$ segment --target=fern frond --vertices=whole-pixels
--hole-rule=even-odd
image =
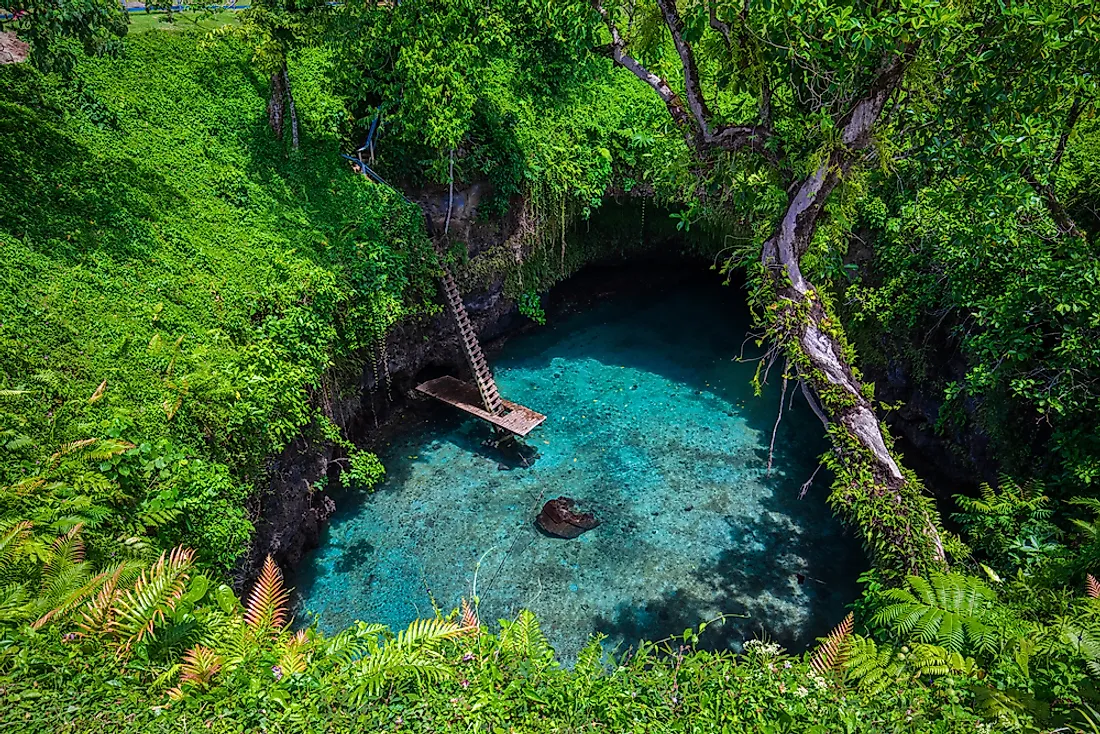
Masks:
[[[65,456],[75,453],[81,449],[96,443],[98,439],[91,438],[72,441],[64,444],[50,457],[51,462],[55,462]]]
[[[860,689],[873,696],[878,695],[888,687],[906,677],[903,664],[896,650],[886,645],[880,646],[872,639],[852,634],[849,642],[848,659],[845,664],[847,675],[850,679],[856,681]]]
[[[156,564],[141,574],[133,589],[126,592],[115,604],[116,620],[112,628],[119,635],[121,644],[120,651],[124,653],[147,636],[152,636],[156,624],[164,620],[166,611],[173,610],[185,591],[193,561],[193,551],[178,546],[169,554],[162,554]]]
[[[408,650],[396,644],[388,644],[377,651],[357,661],[353,677],[359,684],[352,694],[353,700],[357,705],[361,705],[366,697],[377,696],[390,685],[408,677],[414,678],[421,688],[440,681],[447,677],[451,671],[444,661],[423,647]]]
[[[239,614],[227,614],[219,610],[203,615],[199,633],[196,638],[196,643],[218,650],[223,657],[225,670],[232,670],[257,652],[255,640]]]
[[[58,537],[51,546],[50,553],[42,569],[44,587],[49,584],[50,580],[65,570],[74,566],[82,561],[84,557],[84,545],[81,535],[83,523],[78,522],[63,535]]]
[[[387,626],[379,624],[368,624],[358,621],[354,627],[346,628],[327,640],[323,652],[323,657],[330,660],[337,665],[348,665],[369,652],[379,649],[381,637],[392,636]]]
[[[30,604],[31,596],[24,584],[12,583],[0,588],[0,623],[18,623],[30,616],[32,613]]]
[[[43,605],[51,607],[31,625],[33,629],[39,629],[52,620],[66,617],[93,595],[97,593],[109,577],[110,571],[104,571],[89,578],[83,565],[71,567],[68,572],[57,575],[42,599]]]
[[[311,641],[306,630],[299,630],[287,641],[279,658],[278,665],[284,674],[300,674],[306,672],[308,660],[307,654]]]
[[[1086,593],[1089,598],[1094,599],[1100,598],[1100,582],[1091,574],[1086,574]]]
[[[265,560],[261,573],[254,586],[249,598],[244,618],[246,624],[258,638],[277,634],[285,626],[290,593],[284,588],[282,573],[269,554]]]
[[[596,633],[590,636],[589,640],[579,653],[574,669],[576,675],[586,678],[598,677],[604,670],[604,654],[603,641],[607,636],[600,633]]]
[[[0,532],[0,570],[5,569],[9,566],[14,565],[31,536],[32,522],[24,520],[20,521]]]
[[[389,645],[373,654],[357,660],[354,677],[358,685],[352,694],[353,700],[357,705],[361,705],[364,698],[377,696],[382,690],[387,679],[394,677],[404,672],[405,668],[405,657],[395,646]]]
[[[932,606],[936,605],[938,595],[937,590],[928,580],[918,576],[912,576],[907,579],[910,589],[919,602],[928,606]]]
[[[461,625],[463,629],[470,631],[476,634],[480,631],[480,621],[476,610],[464,597],[461,602]]]
[[[223,660],[213,649],[200,645],[196,645],[188,650],[183,658],[180,677],[180,684],[189,684],[202,687],[206,686],[223,665]]]
[[[919,644],[914,647],[911,657],[911,663],[919,676],[972,675],[976,674],[978,670],[975,660],[970,657],[965,657],[955,651],[949,650],[941,646]]]
[[[112,626],[114,621],[116,605],[121,595],[121,587],[126,582],[123,577],[125,569],[121,563],[114,571],[107,574],[99,590],[82,611],[82,619],[78,623],[78,627],[86,634],[92,636],[107,635]]]
[[[415,620],[404,630],[399,633],[396,642],[397,647],[404,650],[410,650],[418,646],[430,648],[437,643],[455,636],[464,631],[457,623],[437,618]]]
[[[553,658],[553,651],[535,616],[531,611],[524,609],[519,614],[515,620],[501,629],[501,644],[502,650],[519,658],[536,662],[547,663]]]
[[[996,600],[996,594],[980,579],[955,573],[948,574],[932,573],[927,578],[911,577],[907,579],[907,588],[891,589],[882,594],[884,599],[893,602],[880,609],[874,618],[877,623],[888,625],[901,635],[915,635],[920,642],[935,643],[960,653],[968,642],[983,651],[992,648],[996,640],[996,630],[982,619]]]
[[[850,613],[823,639],[811,660],[811,668],[818,674],[823,676],[828,672],[843,664],[847,643],[854,626],[854,613]]]

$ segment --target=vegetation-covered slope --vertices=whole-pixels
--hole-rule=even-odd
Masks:
[[[340,359],[369,346],[395,320],[425,307],[433,264],[419,213],[393,193],[350,174],[339,158],[335,131],[343,120],[343,105],[326,91],[323,58],[306,58],[296,69],[301,110],[311,132],[302,149],[291,156],[266,128],[266,81],[250,72],[248,49],[226,40],[207,46],[196,35],[150,34],[131,39],[119,58],[86,60],[69,83],[16,65],[0,68],[4,93],[0,103],[0,197],[3,201],[0,318],[0,400],[0,483],[9,484],[36,472],[62,444],[89,438],[113,438],[142,446],[99,467],[111,489],[88,485],[89,508],[70,507],[71,499],[44,500],[43,490],[3,498],[4,511],[44,519],[72,514],[112,540],[136,517],[159,528],[161,544],[184,541],[200,549],[201,561],[228,568],[250,536],[244,501],[263,481],[263,463],[311,423],[310,392]]]

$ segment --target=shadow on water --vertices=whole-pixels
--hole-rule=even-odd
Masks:
[[[646,599],[619,604],[612,615],[598,615],[592,618],[593,629],[631,645],[640,640],[662,640],[715,617],[716,612],[732,615],[718,623],[709,625],[700,638],[700,647],[710,650],[739,649],[745,640],[764,637],[796,652],[804,650],[842,618],[857,591],[850,570],[866,567],[862,551],[839,527],[824,535],[807,533],[806,529],[820,524],[820,514],[829,511],[823,500],[829,481],[820,473],[805,500],[796,499],[799,486],[775,476],[765,481],[772,491],[761,517],[751,518],[723,515],[727,536],[714,544],[723,547],[716,558],[702,560],[690,575],[692,581]],[[781,423],[773,462],[780,466],[789,460],[787,446],[799,439],[797,428]],[[783,419],[796,425],[806,418],[797,407]],[[762,461],[767,462],[767,449],[756,449]],[[793,617],[787,616],[792,608],[800,611]]]

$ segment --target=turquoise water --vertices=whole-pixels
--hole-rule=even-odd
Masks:
[[[778,383],[756,399],[750,383],[756,363],[736,361],[747,329],[747,315],[735,289],[691,283],[661,293],[612,298],[509,341],[492,363],[503,395],[549,416],[526,440],[541,455],[528,469],[481,445],[489,428],[444,406],[429,409],[431,417],[379,451],[389,477],[375,492],[344,495],[320,548],[308,558],[297,579],[301,612],[316,614],[322,629],[337,630],[358,619],[383,622],[398,628],[438,606],[447,612],[473,593],[475,570],[482,621],[510,618],[525,606],[536,612],[560,657],[568,662],[593,631],[607,633],[609,645],[627,647],[642,638],[659,639],[725,613],[743,615],[707,629],[705,645],[738,648],[742,640],[763,635],[798,650],[837,623],[856,594],[855,577],[867,565],[857,545],[832,516],[824,502],[828,479],[823,470],[803,501],[797,496],[825,447],[821,426],[799,395],[780,425],[772,474],[766,475],[768,444],[778,405]],[[602,525],[571,541],[545,537],[532,524],[543,503],[560,495],[572,497],[600,518]]]

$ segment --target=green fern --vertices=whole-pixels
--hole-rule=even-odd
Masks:
[[[416,620],[398,634],[396,642],[397,647],[406,650],[411,650],[421,648],[433,648],[442,641],[457,636],[463,631],[463,627],[458,623],[438,618]]]
[[[996,598],[996,594],[980,579],[955,573],[947,574],[933,573],[927,578],[912,576],[907,579],[907,588],[895,588],[882,592],[883,598],[892,602],[875,615],[875,623],[888,625],[902,636],[915,635],[920,642],[939,644],[951,651],[961,652],[969,645],[981,652],[993,650],[997,641],[997,631],[984,620]]]
[[[502,651],[519,659],[544,664],[551,662],[553,658],[553,651],[534,614],[528,610],[524,609],[519,614],[515,620],[502,626],[500,639]]]
[[[352,627],[344,629],[325,641],[322,656],[336,666],[343,666],[348,665],[371,651],[379,648],[381,639],[391,635],[388,628],[380,624],[369,624],[359,621]]]
[[[847,677],[858,684],[861,690],[873,696],[880,694],[889,687],[903,684],[911,675],[907,670],[904,660],[905,653],[886,645],[879,646],[874,640],[856,634],[848,638],[845,666]]]
[[[6,527],[0,526],[0,565],[0,570],[15,564],[18,560],[24,547],[30,538],[32,524],[28,521],[23,520],[14,523]]]
[[[278,658],[278,665],[284,675],[292,675],[305,673],[309,665],[310,659],[310,652],[316,642],[311,630],[302,629],[298,631],[285,642]]]
[[[979,669],[974,658],[962,656],[959,652],[949,650],[941,646],[925,644],[915,644],[913,648],[909,661],[916,673],[921,676],[942,676],[951,675],[972,676],[978,673]]]
[[[442,642],[460,635],[465,631],[459,623],[436,618],[415,621],[386,644],[379,644],[377,635],[373,637],[375,643],[368,643],[368,653],[356,659],[351,665],[350,674],[356,685],[352,693],[353,702],[360,706],[366,698],[379,695],[385,688],[399,684],[404,679],[413,678],[420,687],[439,682],[450,674],[450,669],[437,649]]]
[[[16,583],[10,583],[0,588],[0,623],[15,624],[29,618],[33,615],[33,609],[31,605],[32,596],[24,584]]]
[[[120,642],[120,651],[124,654],[145,637],[153,635],[156,624],[164,621],[166,612],[172,610],[185,591],[193,562],[193,551],[179,547],[168,554],[162,554],[158,562],[142,574],[132,589],[119,598],[115,607],[115,621],[111,628]]]
[[[604,657],[605,653],[602,642],[607,636],[601,633],[596,633],[591,636],[586,644],[579,653],[573,671],[580,677],[586,679],[594,679],[604,672]]]
[[[1069,614],[1058,616],[1044,629],[1039,637],[1039,651],[1049,656],[1064,652],[1084,663],[1090,674],[1095,678],[1100,679],[1100,617],[1090,605],[1079,607]]]
[[[13,584],[23,582],[24,575],[20,570],[19,565],[25,554],[31,538],[32,524],[27,521],[19,521],[5,527],[0,525],[0,584]]]

